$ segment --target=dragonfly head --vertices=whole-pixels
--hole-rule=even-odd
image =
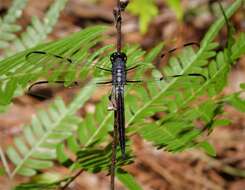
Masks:
[[[125,62],[127,61],[127,57],[125,53],[121,52],[115,52],[111,54],[110,59],[112,63],[113,63],[118,60]]]

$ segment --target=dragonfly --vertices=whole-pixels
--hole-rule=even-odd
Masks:
[[[117,112],[117,116],[116,121],[118,130],[120,147],[123,159],[126,159],[125,152],[125,143],[126,139],[125,134],[125,110],[124,99],[125,87],[131,84],[136,84],[136,89],[137,91],[137,86],[145,84],[153,85],[157,85],[157,82],[164,82],[171,79],[179,77],[187,77],[194,78],[199,77],[202,81],[206,81],[206,78],[203,74],[199,73],[177,74],[169,76],[161,76],[154,78],[149,79],[139,78],[133,78],[128,76],[130,71],[137,71],[137,69],[141,69],[145,70],[149,69],[158,70],[151,65],[145,64],[138,64],[127,66],[128,56],[123,52],[118,52],[116,51],[110,55],[111,67],[94,66],[98,69],[102,71],[110,74],[110,79],[105,80],[105,77],[96,77],[96,85],[111,85],[111,91],[109,97],[109,102],[108,110],[115,111]],[[52,60],[48,62],[58,62],[61,64],[73,64],[73,59],[69,58],[43,51],[31,51],[26,56],[26,60],[30,62],[34,62],[36,60],[44,60],[42,61]],[[45,96],[37,93],[33,92],[33,88],[40,85],[52,83],[59,84],[63,84],[67,81],[61,80],[50,81],[48,80],[42,80],[32,84],[28,89],[27,94],[38,99],[45,99]],[[194,42],[190,42],[192,43],[187,43],[179,47],[171,49],[165,53],[163,53],[159,56],[162,60],[167,54],[171,54],[176,51],[184,47],[196,45],[198,44]],[[73,81],[69,87],[76,86],[80,85],[80,81]],[[90,66],[82,66],[86,68]]]

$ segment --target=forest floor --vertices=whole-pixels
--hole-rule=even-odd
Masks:
[[[137,136],[132,138],[136,159],[134,163],[124,168],[131,172],[142,186],[144,190],[245,190],[245,115],[229,107],[225,107],[226,115],[232,122],[232,125],[216,128],[208,137],[208,141],[214,145],[218,155],[214,158],[208,156],[200,150],[193,149],[183,153],[173,154],[157,150]],[[145,35],[139,34],[137,18],[128,13],[124,13],[123,29],[124,43],[135,43],[139,44],[146,50],[150,49],[159,42],[164,41],[166,44],[166,50],[172,48],[184,43],[196,41],[200,42],[205,33],[216,18],[208,8],[206,0],[183,1],[183,5],[187,11],[192,7],[195,16],[188,15],[183,23],[176,20],[175,14],[164,5],[163,1],[159,0],[157,2],[160,11],[158,16],[153,19],[148,31]],[[115,4],[115,0],[99,0],[95,3],[90,3],[93,1],[79,0],[70,0],[63,12],[54,30],[48,40],[53,40],[61,38],[88,26],[92,26],[98,24],[105,24],[109,26],[113,29],[113,23],[112,10]],[[36,110],[47,105],[50,101],[39,102],[27,96],[22,96],[21,98],[17,98],[7,114],[0,115],[0,124],[1,142],[8,137],[7,140],[20,133],[22,124],[29,122],[31,117]],[[104,173],[95,174],[82,173],[72,185],[70,189],[78,190],[104,190],[108,189],[109,183],[109,177]],[[234,92],[239,90],[239,84],[245,81],[245,56],[232,68],[232,72],[229,78],[229,84],[225,89],[224,93]],[[28,6],[25,10],[23,16],[19,21],[24,28],[28,23],[32,14],[41,17],[52,1],[48,0],[36,1],[38,0],[30,0]],[[244,10],[239,10],[232,18],[237,31],[245,31],[245,21]],[[3,14],[10,4],[12,0],[0,0],[0,13]],[[0,190],[8,190],[9,186],[7,178],[0,177]],[[63,89],[53,93],[66,98],[73,90],[71,89]],[[226,33],[224,29],[217,40],[224,44]],[[115,31],[105,43],[113,43],[115,40]],[[122,190],[125,188],[117,181],[118,190]],[[61,168],[57,168],[57,171],[67,172]],[[200,7],[204,7],[202,11],[198,11]],[[225,3],[233,2],[228,0]],[[5,145],[9,142],[5,140]]]

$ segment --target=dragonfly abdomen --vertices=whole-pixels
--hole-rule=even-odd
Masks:
[[[116,121],[117,119],[117,124],[119,136],[119,140],[120,148],[122,153],[122,157],[124,160],[126,156],[125,153],[125,121],[124,98],[124,86],[116,86],[117,108],[117,116]]]

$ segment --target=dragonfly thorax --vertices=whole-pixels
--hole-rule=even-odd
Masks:
[[[126,73],[127,75],[126,68],[126,62],[127,58],[125,54],[124,53],[120,53],[116,52],[111,55],[112,69],[112,84],[115,85],[125,85],[126,83]]]

